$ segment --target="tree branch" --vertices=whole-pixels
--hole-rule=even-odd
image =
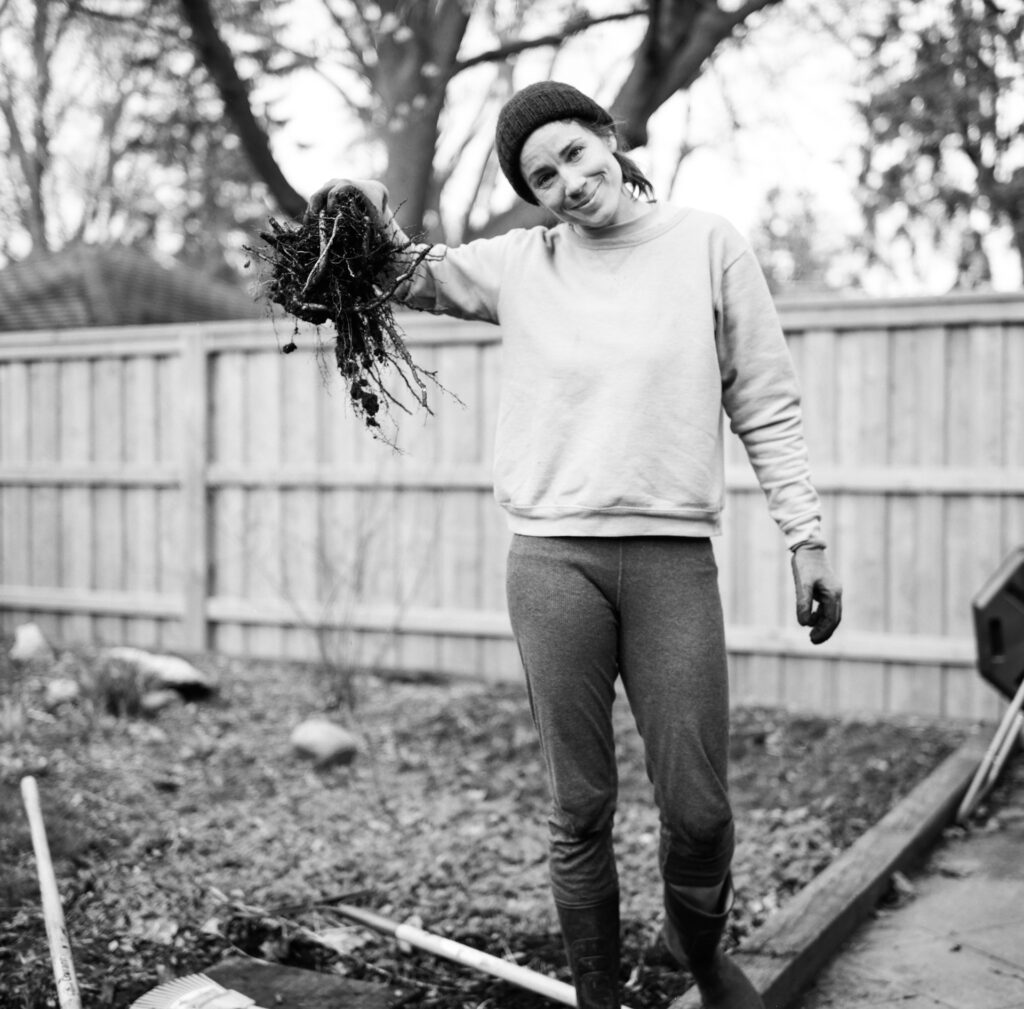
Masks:
[[[182,13],[192,32],[192,42],[200,59],[210,74],[222,99],[227,114],[252,165],[284,212],[293,217],[299,217],[305,209],[306,201],[287,181],[272,152],[267,134],[253,112],[247,83],[239,76],[232,53],[220,34],[214,21],[208,0],[180,0]]]
[[[676,3],[659,3],[656,22],[653,9],[648,30],[632,70],[609,111],[622,123],[623,140],[632,148],[647,144],[647,122],[652,114],[676,92],[688,89],[699,76],[705,62],[722,42],[752,15],[783,0],[748,0],[734,11],[723,11],[717,4],[695,0],[676,0]]]
[[[565,40],[600,24],[624,20],[640,16],[646,13],[643,6],[635,9],[598,17],[578,16],[571,18],[560,31],[532,39],[517,40],[478,54],[455,63],[453,76],[471,67],[485,63],[502,62],[511,57],[533,49],[562,44]]]

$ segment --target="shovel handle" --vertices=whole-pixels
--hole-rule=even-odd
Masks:
[[[570,985],[530,969],[408,924],[396,922],[374,912],[340,903],[333,909],[343,916],[419,949],[510,982],[560,1003],[571,1006],[577,1005],[574,988]]]
[[[21,779],[20,788],[29,823],[42,901],[43,916],[60,1009],[81,1009],[81,1002],[71,952],[70,944],[45,831],[37,785],[34,777],[26,776]]]
[[[343,916],[417,948],[468,967],[494,976],[541,995],[553,1001],[572,1007],[578,1006],[576,993],[573,986],[528,968],[408,924],[396,922],[374,912],[341,903],[333,908]]]

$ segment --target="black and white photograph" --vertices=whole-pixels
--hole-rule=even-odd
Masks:
[[[1024,1009],[1024,0],[0,0],[0,1009]]]

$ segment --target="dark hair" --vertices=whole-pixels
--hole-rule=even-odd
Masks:
[[[612,139],[616,141],[617,147],[613,154],[622,171],[624,185],[630,189],[634,196],[641,196],[651,202],[654,198],[654,189],[653,185],[633,159],[627,156],[624,152],[622,143],[614,124],[606,125],[580,121],[581,125],[596,135],[605,139]]]

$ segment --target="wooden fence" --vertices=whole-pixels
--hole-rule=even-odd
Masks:
[[[212,649],[238,656],[316,658],[323,647],[338,661],[501,678],[520,674],[504,607],[505,521],[491,495],[490,460],[497,396],[500,333],[492,327],[413,315],[401,317],[414,352],[463,402],[435,394],[435,417],[402,419],[400,456],[369,437],[347,410],[345,394],[312,352],[313,333],[299,335],[300,352],[284,357],[277,348],[292,335],[286,324],[252,323],[0,335],[0,630],[34,619],[59,643],[127,643],[188,653]],[[794,621],[788,556],[737,441],[728,445],[725,534],[718,542],[735,700],[833,712],[867,711],[992,718],[1000,699],[975,673],[969,601],[1007,552],[1024,541],[1024,297],[962,296],[940,299],[782,303],[780,309],[804,390],[807,433],[836,566],[846,585],[844,626],[832,643],[813,649]]]

